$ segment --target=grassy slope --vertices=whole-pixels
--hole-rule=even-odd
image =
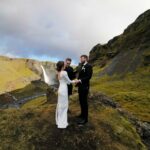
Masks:
[[[50,150],[57,149],[89,149],[89,150],[93,149],[108,150],[112,149],[117,150],[130,150],[135,149],[146,150],[146,149],[136,131],[135,127],[129,122],[127,118],[123,117],[115,110],[111,108],[107,107],[107,108],[95,103],[90,103],[90,120],[89,125],[82,128],[77,127],[75,117],[79,112],[79,106],[76,95],[74,95],[70,104],[70,108],[73,114],[69,115],[69,119],[71,126],[67,130],[61,131],[56,128],[55,123],[55,111],[56,103],[52,104],[46,102],[46,98],[42,97],[38,98],[27,103],[19,110],[11,109],[4,110],[0,110],[0,149],[24,150],[29,149],[45,149],[43,150],[52,149]],[[143,120],[148,120],[148,107],[149,102],[147,101],[149,85],[149,70],[144,68],[134,75],[134,76],[130,74],[125,77],[124,81],[115,76],[111,78],[109,77],[97,78],[97,76],[101,70],[94,68],[94,76],[92,80],[92,91],[99,91],[104,92],[112,97],[120,103],[131,112],[134,107],[135,114]],[[10,78],[10,80],[16,78],[21,77],[21,73],[25,74],[30,77],[32,74],[28,68],[22,70],[22,64],[24,67],[24,62],[18,61],[20,62],[14,62],[8,65],[8,70],[14,71],[9,68],[9,65],[19,67],[15,70],[20,73],[14,72],[14,78]],[[20,97],[23,92],[27,93],[31,91],[28,89],[34,89],[34,85],[30,85],[18,91],[15,91],[16,95]],[[141,106],[141,98],[146,110],[139,109],[131,103]],[[138,92],[142,92],[143,95],[140,97],[138,96],[142,95]],[[134,101],[130,99],[131,95]],[[143,102],[143,96],[145,99]],[[139,101],[135,101],[139,98]],[[127,99],[122,99],[125,97]],[[143,111],[143,114],[140,112]],[[27,74],[25,73],[27,70]]]
[[[143,121],[150,121],[150,67],[146,67],[140,68],[134,73],[129,73],[122,78],[118,77],[120,76],[115,75],[111,77],[110,76],[98,77],[99,72],[101,72],[101,70],[103,70],[96,67],[94,69],[94,76],[92,80],[92,91],[95,92],[99,91],[108,95],[114,99],[114,101],[116,101],[124,108],[130,112],[138,118]]]
[[[0,121],[0,138],[1,136],[0,145],[0,149],[22,150],[35,149],[45,150],[49,149],[51,150],[55,149],[60,150],[64,150],[69,149],[76,150],[80,149],[81,150],[87,149],[88,150],[94,149],[103,150],[111,150],[109,149],[118,150],[133,150],[137,149],[142,150],[146,150],[146,149],[132,124],[125,118],[120,115],[117,111],[113,109],[108,107],[106,108],[102,106],[95,103],[90,103],[90,121],[88,126],[82,127],[77,127],[75,117],[79,112],[79,106],[76,95],[71,98],[70,107],[72,113],[69,116],[70,127],[66,130],[60,130],[56,128],[55,121],[55,111],[56,103],[46,103],[45,96],[31,101],[26,104],[19,110],[10,109],[6,110],[1,110]]]
[[[30,80],[37,79],[38,79],[38,76],[28,68],[27,67],[25,64],[25,60],[23,59],[19,59],[11,60],[7,58],[3,57],[0,57],[0,92],[7,91],[9,91],[22,88],[26,85],[29,84]]]
[[[46,93],[46,91],[48,87],[44,82],[33,83],[33,82],[29,84],[24,87],[24,88],[12,91],[10,93],[18,99],[22,99],[23,98],[32,96],[43,93]]]

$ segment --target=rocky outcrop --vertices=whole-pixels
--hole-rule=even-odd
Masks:
[[[56,103],[57,96],[56,92],[57,94],[57,87],[49,86],[51,87],[48,87],[46,92],[47,102],[50,103]]]
[[[95,45],[90,52],[90,63],[97,66],[102,67],[106,66],[102,74],[106,74],[111,75],[118,73],[116,74],[123,74],[129,72],[133,72],[137,69],[136,68],[140,67],[144,65],[149,66],[150,62],[150,9],[145,12],[137,18],[135,22],[128,26],[121,35],[115,37],[106,44],[103,45],[99,44]]]
[[[148,122],[143,122],[139,120],[134,116],[130,113],[122,108],[119,104],[115,102],[109,97],[101,93],[92,93],[94,94],[90,94],[89,99],[90,102],[94,103],[99,104],[105,107],[111,107],[115,109],[122,115],[128,118],[132,123],[133,124],[134,124],[137,130],[137,131],[143,140],[144,142],[147,146],[148,147],[150,147],[150,123]]]

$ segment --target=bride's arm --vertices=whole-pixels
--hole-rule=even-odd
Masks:
[[[66,71],[64,71],[64,77],[67,83],[67,84],[74,83],[75,83],[75,80],[70,80]]]

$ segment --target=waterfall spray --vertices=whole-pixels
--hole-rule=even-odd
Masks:
[[[48,74],[45,69],[41,64],[42,72],[43,70],[44,82],[47,83],[49,85],[55,85],[56,83],[56,75],[55,71],[50,69]]]
[[[50,80],[43,66],[41,64],[42,72],[43,70],[44,82],[47,83],[49,86],[50,84]]]

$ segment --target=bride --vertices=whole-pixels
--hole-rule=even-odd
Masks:
[[[68,89],[67,84],[75,83],[78,81],[76,80],[70,80],[66,71],[64,71],[65,65],[64,66],[64,61],[60,61],[55,65],[57,66],[58,76],[59,83],[58,94],[58,100],[56,110],[56,124],[58,128],[66,128],[68,125],[68,120],[67,116],[68,108]]]

